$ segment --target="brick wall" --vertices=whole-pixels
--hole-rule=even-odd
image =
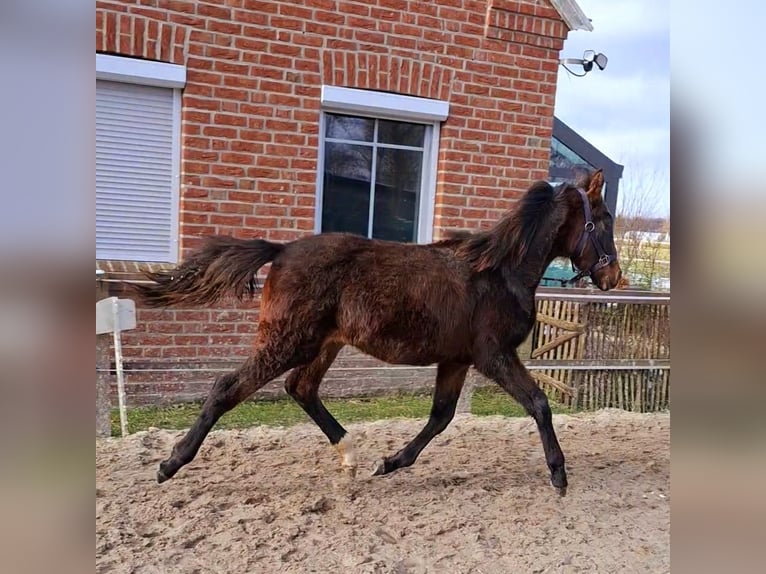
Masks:
[[[375,2],[308,0],[300,3],[268,0],[140,0],[96,1],[96,48],[99,52],[185,64],[188,80],[182,96],[182,139],[180,237],[182,253],[197,246],[200,236],[216,233],[287,241],[314,231],[320,89],[323,84],[392,91],[403,94],[449,100],[451,113],[441,128],[434,222],[435,239],[447,228],[477,228],[492,225],[533,180],[547,177],[559,53],[569,29],[547,1],[379,0]],[[247,305],[227,305],[223,308],[161,311],[138,309],[138,330],[125,334],[124,351],[128,365],[146,365],[148,361],[195,363],[246,355],[257,323],[257,301]],[[190,396],[207,388],[210,378],[198,376],[197,391],[133,372],[129,392],[133,400],[153,400],[183,392]],[[100,262],[111,278],[131,278],[139,268],[127,262]],[[422,376],[430,382],[433,375],[427,368]]]

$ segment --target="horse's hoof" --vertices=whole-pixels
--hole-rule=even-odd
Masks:
[[[551,482],[552,486],[558,490],[562,490],[566,491],[568,484],[566,473],[563,467],[561,467],[556,469],[551,472]]]
[[[373,471],[371,476],[379,476],[387,474],[385,459],[379,459],[374,465]]]
[[[555,487],[554,485],[554,488],[558,493],[560,497],[562,497],[566,496],[567,491],[567,487]]]
[[[170,479],[176,473],[172,472],[169,472],[167,468],[167,462],[162,462],[159,466],[156,477],[158,484],[161,484]]]
[[[567,482],[566,475],[562,472],[554,472],[552,475],[550,480],[551,484],[561,497],[565,496],[567,492],[567,488],[568,484]]]

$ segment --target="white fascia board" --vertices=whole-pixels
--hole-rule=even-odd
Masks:
[[[321,93],[321,106],[324,111],[347,113],[378,117],[391,117],[396,119],[430,123],[444,120],[448,117],[449,109],[449,103],[445,101],[403,95],[323,85]]]
[[[584,13],[575,0],[550,0],[553,7],[558,11],[562,18],[571,30],[578,30],[593,31],[593,26],[590,19]]]
[[[186,83],[186,68],[182,65],[102,54],[96,54],[96,79],[171,88],[183,88]]]

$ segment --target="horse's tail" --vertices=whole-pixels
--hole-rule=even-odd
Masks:
[[[144,274],[155,283],[132,285],[147,307],[161,307],[187,305],[205,306],[216,302],[230,294],[241,300],[254,295],[256,288],[256,274],[259,268],[275,259],[278,254],[284,249],[284,245],[257,239],[246,240],[225,236],[213,236],[207,238],[203,246],[193,253],[174,269],[166,271]]]

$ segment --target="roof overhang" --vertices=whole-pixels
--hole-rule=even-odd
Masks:
[[[564,21],[571,30],[578,30],[593,31],[593,27],[591,21],[584,13],[575,0],[550,0],[551,5],[558,11]]]

